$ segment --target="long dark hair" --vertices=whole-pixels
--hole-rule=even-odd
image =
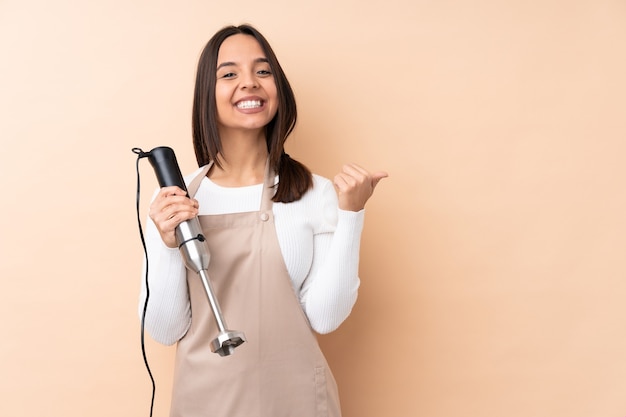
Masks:
[[[270,166],[279,176],[279,183],[272,201],[287,203],[299,200],[312,185],[312,175],[308,168],[299,162],[289,157],[284,151],[284,143],[295,127],[297,116],[295,97],[292,89],[269,43],[261,33],[250,25],[224,27],[211,38],[202,52],[199,61],[197,71],[192,114],[193,143],[198,165],[203,166],[212,161],[219,166],[218,154],[222,152],[222,145],[218,130],[216,101],[215,96],[217,61],[219,50],[224,40],[232,35],[241,34],[252,36],[258,41],[268,60],[275,82],[279,99],[277,113],[265,128],[266,139]]]

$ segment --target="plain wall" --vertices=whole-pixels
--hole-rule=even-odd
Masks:
[[[318,173],[331,178],[345,161],[390,172],[368,204],[362,245],[360,298],[351,316],[337,332],[320,338],[340,386],[345,417],[477,416],[572,417],[624,416],[626,412],[626,210],[624,157],[626,149],[626,3],[620,0],[468,1],[426,0],[274,2],[140,1],[0,0],[0,178],[3,197],[0,212],[0,416],[147,416],[151,387],[141,356],[137,307],[142,255],[135,213],[135,159],[131,147],[173,146],[184,173],[196,168],[191,145],[190,115],[196,60],[209,37],[224,24],[249,22],[257,26],[271,41],[296,92],[301,118],[287,150]],[[174,349],[147,340],[148,355],[157,384],[155,417],[167,416]],[[142,176],[141,220],[157,181],[146,160],[139,165]]]

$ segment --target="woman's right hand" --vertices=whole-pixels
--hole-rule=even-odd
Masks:
[[[190,199],[185,191],[176,186],[162,187],[149,207],[149,216],[155,224],[165,245],[171,248],[177,247],[175,232],[175,228],[182,222],[194,218],[198,213],[199,203],[194,199]]]

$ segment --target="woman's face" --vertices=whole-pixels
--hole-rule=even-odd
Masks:
[[[240,131],[259,130],[264,128],[275,116],[278,106],[278,99],[276,86],[270,66],[260,45],[253,36],[238,34],[229,37],[223,41],[218,52],[215,97],[216,97],[218,125],[221,137]]]

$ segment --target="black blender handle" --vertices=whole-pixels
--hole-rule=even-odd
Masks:
[[[152,149],[149,153],[148,158],[155,171],[160,187],[177,186],[186,192],[188,192],[183,178],[173,149],[164,146]]]

